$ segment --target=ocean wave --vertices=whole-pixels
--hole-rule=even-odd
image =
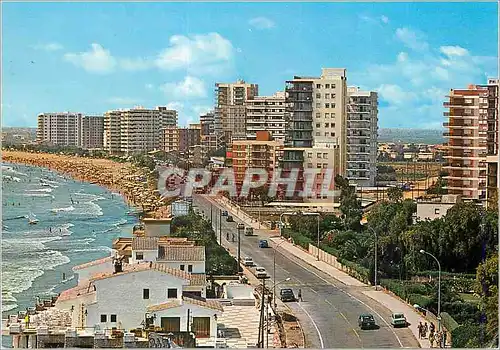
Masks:
[[[120,220],[120,221],[113,224],[113,226],[117,227],[120,226],[126,225],[128,222],[128,220],[124,219]]]
[[[71,206],[69,207],[59,208],[55,208],[50,211],[57,213],[58,212],[65,212],[74,211],[75,209],[75,207]]]
[[[12,180],[10,181],[20,182],[21,180],[20,178],[8,175],[2,175],[2,178],[6,180]]]
[[[26,215],[21,215],[19,216],[8,218],[2,218],[3,221],[14,220],[21,219],[25,219],[29,217]]]
[[[106,199],[106,198],[95,194],[80,192],[75,192],[74,195],[80,196],[91,197],[91,201],[97,201]]]
[[[16,174],[22,176],[28,176],[27,174],[20,172],[14,169],[12,168],[14,167],[2,165],[2,172]]]
[[[88,201],[90,202],[85,202],[85,205],[87,207],[78,214],[97,216],[102,216],[103,214],[102,208],[96,203],[92,202],[94,201]]]
[[[17,303],[9,304],[10,303],[5,303],[5,301],[2,301],[2,313],[5,312],[15,309],[19,306]]]
[[[29,197],[52,197],[52,199],[55,199],[55,196],[50,194],[42,193],[27,193],[22,196]]]
[[[51,193],[53,190],[50,188],[44,188],[40,189],[30,189],[24,191],[26,192],[44,192]]]
[[[88,248],[83,248],[71,249],[71,252],[95,252],[100,251],[111,252],[112,250],[112,248],[104,246],[98,246],[100,247]]]

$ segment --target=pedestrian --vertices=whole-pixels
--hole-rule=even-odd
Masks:
[[[437,331],[436,342],[440,349],[441,347],[442,349],[442,333],[440,330],[438,333]]]
[[[423,331],[423,327],[422,322],[419,322],[419,325],[417,326],[418,330],[419,338],[420,340],[422,337]]]
[[[442,343],[444,348],[446,348],[446,341],[447,335],[446,331],[443,331],[443,339]]]
[[[303,301],[302,296],[301,289],[299,289],[298,292],[298,297],[299,301],[303,302],[301,301]]]
[[[430,328],[429,326],[430,333],[434,333],[435,331],[435,326],[433,322],[430,323]]]
[[[423,338],[425,338],[427,334],[429,328],[428,327],[427,321],[426,323],[425,321],[423,332]]]
[[[25,328],[27,329],[29,328],[29,324],[30,318],[28,313],[27,311],[25,318]]]
[[[430,346],[432,348],[434,347],[434,343],[435,337],[433,332],[431,332],[429,336]]]

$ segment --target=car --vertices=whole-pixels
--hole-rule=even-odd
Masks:
[[[250,257],[245,257],[243,260],[244,267],[245,266],[253,266],[254,264],[253,259]]]
[[[259,248],[267,248],[269,247],[268,242],[267,240],[259,240]]]
[[[290,301],[296,301],[296,299],[293,290],[289,288],[285,288],[280,290],[280,297],[281,301],[285,302]]]
[[[361,314],[358,319],[358,324],[361,329],[370,329],[376,327],[376,323],[374,318],[373,315],[369,314]]]
[[[391,323],[394,328],[399,327],[405,327],[407,326],[407,322],[406,318],[403,313],[393,313],[391,316]]]
[[[232,216],[230,215],[228,215],[226,219],[227,222],[234,222],[234,220]]]
[[[252,236],[254,231],[253,232],[253,228],[251,227],[246,227],[245,230],[245,236]]]
[[[225,211],[222,211],[221,215],[224,216],[228,216],[228,214],[229,216],[228,211],[224,210]]]
[[[244,224],[240,223],[237,225],[238,230],[244,230],[245,227]]]
[[[256,267],[255,270],[255,274],[257,278],[267,277],[265,276],[267,276],[267,272],[266,272],[265,268],[261,267]]]

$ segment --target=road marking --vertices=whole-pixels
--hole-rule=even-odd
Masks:
[[[357,337],[360,343],[362,348],[364,348],[362,340],[359,334],[351,323],[347,318],[344,313],[343,313],[334,305],[327,299],[325,299],[325,302],[332,306],[344,319],[352,328],[353,331]]]
[[[364,305],[374,312],[375,314],[379,316],[379,317],[391,330],[400,345],[401,349],[402,348],[404,347],[400,339],[394,330],[384,318],[376,311],[371,307],[362,301],[355,297],[349,293],[337,287],[333,284],[324,278],[313,271],[308,269],[300,264],[292,260],[288,257],[287,258],[292,261],[296,264],[296,265],[301,267],[303,269],[313,274],[326,283],[335,287],[342,292],[346,294],[353,299]],[[286,255],[282,253],[282,255],[286,257]],[[296,258],[300,260],[300,259],[296,257]]]
[[[304,312],[310,319],[312,323],[316,330],[319,337],[320,343],[321,348],[324,348],[324,344],[322,336],[317,325],[309,313],[299,304],[301,303],[297,303],[297,304]]]

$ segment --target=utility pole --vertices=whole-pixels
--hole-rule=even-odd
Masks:
[[[219,208],[219,236],[220,244],[222,247],[222,209]]]
[[[210,222],[212,225],[213,217],[213,205],[211,202],[210,207],[211,210],[210,211]]]

